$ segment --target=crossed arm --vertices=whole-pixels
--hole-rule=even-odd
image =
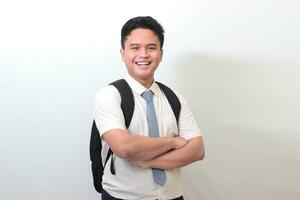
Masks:
[[[102,137],[108,144],[114,153],[118,156],[124,159],[130,160],[139,165],[144,167],[155,168],[168,169],[172,169],[184,166],[198,160],[202,160],[204,156],[204,149],[203,144],[202,137],[198,137],[188,140],[181,137],[174,137],[170,138],[166,137],[154,138],[137,135],[133,134],[129,134],[125,131],[121,129],[113,129],[104,133]]]
[[[202,138],[201,136],[190,139],[186,141],[188,142],[187,143],[184,147],[167,152],[151,160],[134,162],[138,165],[147,168],[172,169],[173,169],[185,166],[191,163],[196,161],[201,160],[204,158],[204,148]]]

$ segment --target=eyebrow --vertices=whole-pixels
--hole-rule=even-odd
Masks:
[[[130,46],[139,46],[141,44],[137,43],[131,43]]]
[[[158,46],[158,45],[154,43],[151,43],[146,46]]]
[[[140,43],[131,43],[130,46],[140,46]],[[159,46],[155,43],[149,43],[151,44],[147,44],[147,46]]]

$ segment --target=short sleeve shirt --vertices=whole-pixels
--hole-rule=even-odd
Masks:
[[[132,164],[131,162],[114,155],[116,175],[112,175],[109,168],[110,161],[105,167],[103,178],[103,188],[112,196],[123,199],[141,199],[145,200],[162,199],[170,199],[178,197],[182,195],[180,169],[166,170],[167,179],[163,187],[154,182],[151,169],[142,168]],[[179,99],[181,104],[181,109],[178,122],[178,126],[171,107],[166,97],[157,84],[154,82],[149,89],[153,91],[154,95],[153,100],[158,122],[160,137],[169,137],[180,136],[189,139],[196,137],[201,136],[201,133],[190,109],[185,99],[179,93],[175,92]],[[100,90],[97,94],[95,100],[94,118],[101,137],[106,132],[112,129],[126,129],[124,117],[120,106],[121,98],[117,89],[113,86],[109,85]],[[137,134],[144,136],[148,136],[148,127],[146,115],[146,103],[141,94],[148,89],[143,86],[129,75],[125,78],[133,92],[135,106],[133,116],[127,132]],[[108,145],[103,141],[102,156],[103,162],[105,161]]]

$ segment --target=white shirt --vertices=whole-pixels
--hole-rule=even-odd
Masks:
[[[165,170],[167,179],[163,187],[154,182],[151,169],[147,169],[133,165],[130,161],[118,157],[114,154],[116,175],[112,175],[110,171],[110,159],[106,164],[103,177],[103,188],[111,195],[117,198],[133,200],[150,200],[159,199],[164,200],[176,198],[182,195],[180,169]],[[201,136],[201,133],[186,101],[180,94],[176,93],[181,103],[181,110],[177,128],[177,122],[171,107],[166,97],[155,82],[148,88],[154,92],[153,100],[158,122],[161,137],[172,137],[178,134],[186,139]],[[124,117],[120,106],[121,98],[117,89],[113,86],[109,85],[100,90],[97,94],[95,100],[95,109],[94,116],[97,127],[101,136],[107,131],[113,129],[126,129]],[[148,128],[146,116],[146,103],[141,94],[147,89],[127,74],[126,79],[133,92],[135,103],[134,113],[129,127],[127,132],[147,136],[148,136]],[[102,153],[103,164],[106,157],[108,146],[103,140]]]

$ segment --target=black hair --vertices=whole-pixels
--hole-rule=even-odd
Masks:
[[[160,42],[160,48],[164,47],[163,46],[164,40],[164,30],[160,23],[153,18],[149,16],[138,16],[140,17],[136,17],[129,20],[123,25],[121,32],[121,47],[124,48],[125,41],[127,36],[135,29],[139,28],[143,28],[152,30],[157,36]]]

